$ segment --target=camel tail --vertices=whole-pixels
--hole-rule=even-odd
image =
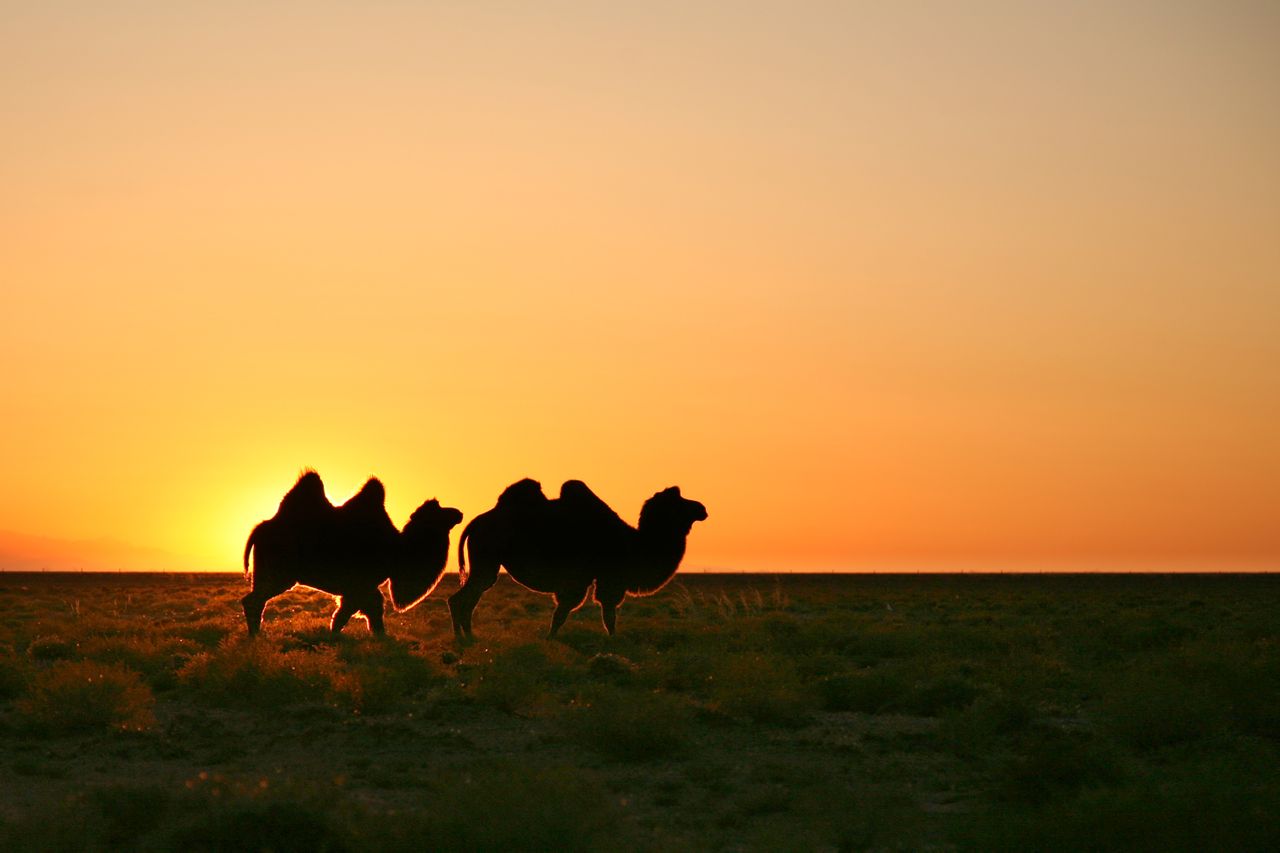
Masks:
[[[243,557],[243,566],[245,579],[248,581],[251,575],[250,564],[250,555],[255,543],[255,539],[262,525],[258,524],[251,532],[246,542]]]
[[[459,584],[464,586],[468,577],[465,554],[465,545],[469,537],[471,528],[473,521],[465,527],[460,536],[458,544]]]

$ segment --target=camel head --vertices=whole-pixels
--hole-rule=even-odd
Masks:
[[[463,515],[458,509],[447,507],[442,507],[437,499],[432,499],[424,503],[414,511],[404,529],[405,535],[419,535],[427,531],[446,534],[463,519]]]
[[[409,610],[431,592],[443,573],[447,557],[449,531],[462,520],[462,513],[454,508],[442,507],[435,498],[424,503],[413,512],[402,533],[404,560],[391,577],[390,591],[393,605],[400,611]]]
[[[641,510],[639,526],[642,531],[646,529],[656,530],[660,528],[687,535],[694,522],[705,520],[709,516],[703,503],[685,498],[681,495],[679,487],[674,486],[657,493],[646,502]]]

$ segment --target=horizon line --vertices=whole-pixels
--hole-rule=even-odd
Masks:
[[[1236,567],[1216,569],[1199,567],[1083,568],[945,568],[751,569],[714,568],[681,570],[671,580],[683,575],[741,576],[750,575],[777,576],[879,575],[896,576],[937,575],[979,575],[983,576],[1006,575],[1267,575],[1280,574],[1280,564],[1257,568]],[[44,575],[53,576],[108,575],[112,576],[135,575],[197,575],[243,577],[247,574],[239,570],[217,569],[62,569],[0,568],[0,575]],[[443,574],[457,574],[456,570],[449,570]]]

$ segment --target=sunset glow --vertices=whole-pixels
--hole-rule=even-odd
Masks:
[[[379,475],[396,524],[431,496],[475,516],[509,483],[530,475],[552,495],[567,478],[583,479],[631,522],[651,494],[676,483],[710,512],[689,538],[688,569],[1280,569],[1280,13],[1265,4],[873,4],[271,4],[106,4],[6,4],[0,58],[0,259],[0,568],[237,569],[245,537],[307,466],[319,470],[335,503]]]

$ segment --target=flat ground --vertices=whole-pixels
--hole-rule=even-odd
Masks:
[[[389,638],[375,641],[357,620],[337,642],[325,635],[331,598],[301,589],[271,602],[260,638],[247,641],[237,599],[247,590],[239,576],[0,575],[0,849],[375,850],[466,849],[842,850],[847,849],[1280,849],[1280,576],[684,576],[651,598],[627,601],[616,639],[605,636],[594,605],[577,612],[555,643],[541,639],[553,605],[503,578],[476,610],[476,643],[455,643],[443,599],[457,584],[453,574],[418,609],[388,617]]]

